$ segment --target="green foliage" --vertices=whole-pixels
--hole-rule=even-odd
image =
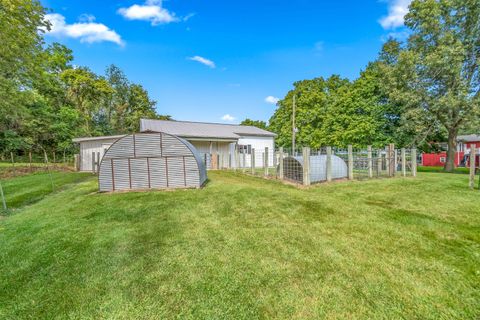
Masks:
[[[93,178],[45,197],[40,201],[17,210],[14,214],[0,219],[0,319],[51,319],[56,318],[99,319],[476,319],[479,313],[478,267],[480,262],[480,216],[478,212],[478,191],[468,191],[468,176],[462,175],[421,173],[417,178],[382,179],[362,182],[333,183],[302,190],[276,182],[227,172],[209,172],[210,183],[201,190],[181,190],[169,192],[146,192],[97,194],[97,181]],[[34,176],[29,184],[26,177],[15,191],[24,194],[38,186]]]
[[[8,153],[29,149],[36,151],[42,150],[73,151],[72,138],[80,136],[87,136],[129,133],[138,130],[140,117],[170,119],[170,117],[158,115],[155,108],[156,102],[150,99],[148,93],[142,86],[130,82],[121,70],[113,65],[107,69],[105,77],[97,74],[84,67],[72,67],[73,54],[70,49],[58,43],[54,43],[45,47],[43,41],[43,32],[50,27],[44,19],[45,10],[37,0],[1,0],[0,9],[0,70],[0,158]]]
[[[258,120],[253,120],[248,118],[244,120],[240,123],[240,125],[249,126],[253,126],[261,129],[268,130],[266,122]]]
[[[382,146],[389,142],[394,142],[400,116],[397,110],[386,100],[382,85],[382,78],[377,63],[372,63],[363,71],[358,79],[352,82],[335,75],[327,79],[319,78],[296,82],[293,90],[289,92],[285,98],[279,102],[279,107],[271,119],[269,128],[278,134],[277,143],[282,146],[291,146],[292,127],[293,96],[296,96],[296,125],[299,130],[297,134],[297,144],[310,146],[316,148],[329,145],[344,147],[350,144],[359,147],[369,145]]]
[[[457,136],[460,130],[470,127],[473,122],[477,122],[480,115],[480,72],[479,68],[480,56],[480,0],[455,0],[427,1],[413,0],[404,23],[413,31],[407,43],[397,51],[396,61],[384,70],[391,99],[397,101],[405,106],[405,119],[414,123],[420,134],[426,137],[433,132],[443,132],[448,138],[448,145],[446,170],[453,170]]]

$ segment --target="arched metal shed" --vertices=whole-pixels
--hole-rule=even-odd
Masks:
[[[188,141],[175,136],[163,133],[142,133],[125,136],[116,141],[106,152],[101,162],[99,172],[99,191],[104,192],[123,190],[158,189],[179,188],[199,188],[204,184],[207,178],[206,168],[196,149]]]
[[[286,179],[301,183],[303,182],[303,165],[304,161],[302,156],[298,156],[296,157],[288,157],[283,160],[283,170],[285,179]],[[310,182],[313,183],[325,181],[327,180],[327,155],[316,155],[309,158],[310,164]],[[346,178],[348,175],[348,167],[344,160],[337,156],[333,155],[331,156],[332,172],[332,179],[337,179]]]

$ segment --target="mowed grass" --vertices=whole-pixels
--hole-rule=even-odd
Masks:
[[[468,190],[468,176],[424,173],[417,177],[331,183],[302,190],[276,182],[229,172],[209,172],[210,181],[204,189],[157,192],[98,194],[96,182],[93,178],[54,194],[0,221],[0,318],[9,319],[81,319],[313,319],[477,319],[480,315],[480,222],[479,191]]]
[[[47,195],[53,192],[57,192],[62,190],[66,187],[84,180],[92,174],[79,173],[51,172],[51,174],[44,172],[20,177],[1,180],[8,209],[15,209],[39,201]]]

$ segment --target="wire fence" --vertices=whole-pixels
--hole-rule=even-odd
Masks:
[[[43,171],[54,170],[71,171],[75,169],[75,155],[64,153],[60,154],[60,155],[55,152],[34,152],[27,150],[23,151],[20,151],[16,153],[11,152],[9,153],[2,153],[0,160],[0,178],[4,178],[15,177],[36,172]]]
[[[237,151],[230,153],[202,154],[207,169],[212,170],[230,169],[251,175],[283,180],[300,185],[308,185],[342,179],[355,180],[364,180],[376,178],[388,178],[398,176],[416,176],[416,170],[418,161],[416,149],[396,149],[393,144],[383,148],[375,149],[371,147],[364,149],[355,149],[350,146],[346,148],[324,147],[316,149],[306,148],[299,150],[293,150],[286,148],[271,150],[267,148],[260,150],[252,149],[244,153]]]

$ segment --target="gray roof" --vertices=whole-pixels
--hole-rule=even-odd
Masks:
[[[117,140],[126,136],[125,134],[123,135],[104,136],[90,137],[84,137],[76,138],[72,139],[73,142],[78,143],[88,141],[107,140]]]
[[[476,142],[480,141],[480,135],[475,134],[471,134],[469,135],[461,135],[457,136],[457,141],[470,142]]]
[[[140,132],[146,132],[150,131],[155,132],[162,132],[178,136],[184,138],[203,138],[226,139],[231,139],[236,140],[243,136],[254,136],[275,137],[277,134],[252,126],[247,126],[227,124],[195,122],[159,120],[141,119],[140,124]]]

